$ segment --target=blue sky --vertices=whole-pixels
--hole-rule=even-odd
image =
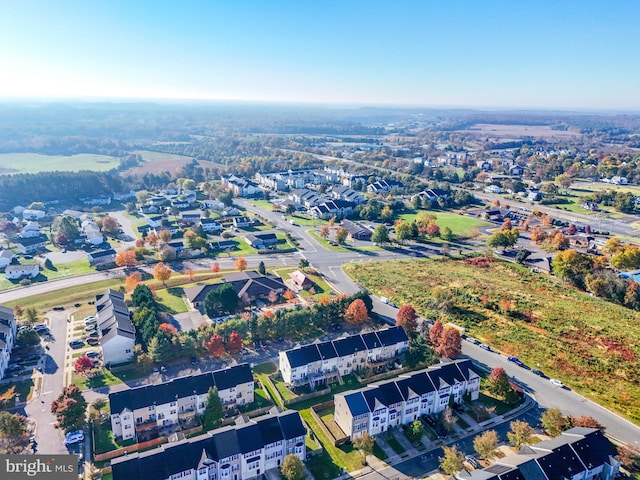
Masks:
[[[32,0],[26,1],[0,0],[0,98],[47,97],[88,97],[209,99],[280,102],[595,109],[640,109],[640,1],[531,1],[449,0],[343,1],[141,0]]]

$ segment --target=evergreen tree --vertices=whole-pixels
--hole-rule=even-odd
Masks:
[[[211,387],[208,392],[203,419],[203,429],[206,431],[216,428],[220,425],[224,416],[223,406],[216,387]]]

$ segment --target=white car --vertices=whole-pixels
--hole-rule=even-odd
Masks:
[[[84,330],[87,332],[91,332],[97,329],[97,324],[93,323],[95,324],[90,324],[86,326]]]
[[[564,387],[564,385],[560,380],[551,378],[550,381],[554,386],[560,387]]]
[[[65,445],[69,445],[73,444],[78,443],[84,440],[84,432],[81,430],[76,430],[78,431],[73,431],[66,434],[64,442]]]

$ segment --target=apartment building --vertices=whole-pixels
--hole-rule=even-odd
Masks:
[[[103,360],[105,365],[114,365],[127,362],[132,359],[135,342],[135,328],[130,317],[129,310],[124,301],[124,294],[113,290],[109,290],[104,293],[96,296],[96,300],[95,304],[99,336],[103,355]]]
[[[353,335],[339,339],[311,344],[284,351],[279,352],[279,369],[286,384],[296,386],[308,384],[312,387],[319,383],[329,383],[336,380],[338,375],[347,375],[356,370],[368,367],[376,367],[387,363],[408,349],[408,337],[401,327],[392,327],[362,334]]]
[[[412,422],[422,415],[443,411],[449,403],[450,396],[457,403],[461,403],[464,393],[469,394],[472,401],[479,397],[480,383],[480,375],[474,368],[471,360],[458,361],[443,363],[418,372],[402,375],[392,380],[373,384],[359,390],[341,393],[334,396],[335,408],[334,418],[337,425],[352,439],[359,436],[365,431],[373,436],[395,426]]]
[[[0,306],[0,380],[4,378],[10,359],[11,352],[14,345],[17,333],[17,323],[12,309],[4,306]]]
[[[173,379],[164,383],[147,385],[109,394],[111,414],[111,425],[114,436],[125,440],[133,438],[157,436],[163,429],[172,430],[179,422],[204,413],[209,388],[216,387],[220,398],[225,408],[229,409],[241,405],[252,403],[254,399],[254,382],[249,364],[241,364],[216,371]]]
[[[195,480],[242,480],[259,477],[267,470],[279,468],[288,454],[296,454],[303,462],[306,458],[306,448],[305,443],[306,429],[298,412],[292,410],[284,411],[274,408],[269,414],[250,420],[242,416],[236,421],[236,425],[220,428],[192,438],[173,443],[166,444],[158,448],[141,453],[135,453],[112,460],[112,472],[114,480],[172,480],[176,479]]]

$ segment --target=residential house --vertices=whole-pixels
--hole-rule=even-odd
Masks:
[[[260,478],[267,471],[279,468],[287,455],[293,454],[306,461],[306,448],[305,444],[306,430],[299,413],[294,410],[282,411],[274,407],[269,414],[252,419],[242,416],[236,420],[236,425],[223,427],[194,437],[162,445],[158,448],[139,453],[133,453],[111,461],[113,480],[173,480],[177,479],[208,480],[244,480],[252,478]]]
[[[187,212],[183,212],[182,214],[181,212],[181,221],[182,223],[193,224],[198,224],[200,221],[201,216],[200,213]]]
[[[104,237],[101,232],[100,229],[95,222],[92,216],[88,215],[84,215],[81,218],[81,228],[86,239],[86,242],[92,245],[96,246],[104,243]]]
[[[0,253],[0,269],[4,268],[11,264],[15,256],[12,250],[1,250]]]
[[[124,440],[146,436],[152,433],[157,435],[163,429],[171,429],[184,420],[204,413],[209,388],[216,387],[224,407],[228,409],[252,403],[254,399],[254,381],[250,366],[245,363],[210,372],[177,378],[158,384],[149,384],[109,394],[110,414],[112,430],[115,436]]]
[[[21,238],[33,238],[41,236],[40,228],[38,222],[30,221],[24,227],[20,235]]]
[[[497,185],[487,185],[489,186],[485,187],[484,191],[488,193],[499,194],[503,192],[503,188]]]
[[[610,183],[612,184],[621,185],[626,185],[628,184],[628,180],[626,177],[622,176],[614,176],[610,179]],[[24,212],[23,215],[24,217]]]
[[[463,394],[468,394],[473,401],[479,397],[480,375],[469,359],[440,364],[418,372],[402,375],[393,380],[376,383],[355,391],[339,393],[334,396],[335,408],[334,418],[336,423],[350,439],[356,438],[366,431],[371,435],[375,435],[395,426],[412,422],[422,415],[440,412],[448,406],[451,396],[456,403],[461,403]]]
[[[234,217],[232,221],[233,222],[233,226],[237,228],[243,228],[250,227],[253,223],[252,219],[250,217],[244,216],[240,216],[238,217]]]
[[[135,198],[137,193],[133,190],[129,190],[128,192],[124,192],[116,193],[113,194],[113,200],[115,201],[119,201],[119,202]]]
[[[282,279],[274,275],[262,275],[255,271],[243,271],[245,272],[232,273],[228,274],[223,277],[223,283],[229,283],[233,286],[238,296],[243,303],[247,304],[260,299],[264,300],[269,298],[272,293],[281,294],[285,292],[287,288]],[[207,294],[211,291],[215,291],[222,283],[218,283],[186,288],[184,293],[188,301],[192,308],[197,309],[201,307]]]
[[[217,241],[208,242],[212,250],[219,250],[230,251],[235,249],[238,247],[238,243],[234,240],[221,240]]]
[[[370,240],[373,232],[359,223],[346,219],[341,221],[341,226],[346,229],[348,233],[350,238],[354,240]]]
[[[23,219],[28,220],[39,220],[43,219],[46,215],[46,212],[42,210],[32,209],[24,209],[22,212]]]
[[[90,266],[106,265],[115,263],[115,259],[117,254],[114,249],[103,250],[90,252],[87,256],[89,261]]]
[[[133,357],[133,353],[135,342],[135,328],[131,320],[129,310],[125,303],[123,294],[113,290],[109,290],[96,296],[95,306],[98,320],[97,324],[103,355],[103,361],[105,365],[114,365],[127,362]]]
[[[286,384],[294,386],[308,384],[327,383],[339,376],[347,375],[355,371],[368,367],[384,365],[395,359],[408,348],[408,339],[403,329],[399,327],[392,327],[368,333],[352,335],[344,338],[318,343],[314,343],[279,352],[279,369]]]
[[[184,242],[181,240],[175,240],[165,243],[166,247],[172,249],[175,254],[175,255],[179,255],[185,249]]]
[[[27,265],[10,265],[5,268],[5,274],[7,279],[13,280],[17,280],[23,278],[28,278],[32,279],[38,276],[40,271],[38,264],[29,264]]]
[[[314,286],[314,282],[306,275],[300,270],[295,270],[289,274],[290,277],[295,284],[298,288],[304,290],[308,290]]]
[[[450,194],[445,190],[440,189],[436,188],[431,189],[427,189],[416,194],[411,196],[410,199],[412,202],[416,197],[420,197],[423,203],[431,203],[435,202],[440,198],[445,198]]]
[[[462,472],[457,476],[461,480],[518,480],[541,479],[576,480],[612,480],[617,477],[620,471],[620,464],[615,446],[597,429],[574,427],[551,439],[521,448],[518,454],[510,455],[497,459],[495,463],[487,468]]]
[[[521,166],[516,164],[516,165],[511,166],[509,169],[509,174],[513,176],[522,176],[524,172],[524,168]]]
[[[237,197],[254,197],[262,194],[258,184],[254,182],[234,175],[226,176],[221,176],[221,184],[227,191],[231,191]]]
[[[304,188],[295,190],[288,195],[289,200],[290,200],[300,207],[308,209],[320,204],[324,201],[322,197],[315,191]]]
[[[351,202],[357,205],[366,202],[366,198],[360,193],[347,186],[335,186],[327,193],[331,198],[346,201]]]
[[[219,232],[223,230],[222,225],[214,219],[208,218],[203,218],[199,220],[198,225],[205,232],[209,233],[210,232]]]
[[[338,199],[334,200],[330,200],[314,206],[307,211],[309,215],[314,218],[329,219],[333,217],[346,217],[352,213],[356,203]]]
[[[201,201],[201,209],[210,209],[218,211],[222,211],[225,207],[224,203],[217,200],[207,199]]]
[[[45,235],[41,235],[37,237],[19,238],[15,240],[18,252],[24,254],[31,254],[36,252],[44,248],[46,244],[47,238]]]
[[[393,190],[404,188],[404,184],[398,181],[381,179],[371,184],[367,185],[367,191],[370,193],[376,193],[389,192]]]
[[[93,206],[101,206],[110,205],[112,201],[112,197],[108,195],[103,195],[99,196],[86,198],[81,199],[84,205]]]
[[[162,223],[165,218],[164,216],[160,215],[156,215],[148,217],[147,221],[147,225],[152,228],[156,229],[162,226]]]
[[[272,246],[276,245],[278,241],[277,237],[275,233],[261,233],[257,234],[246,234],[245,240],[248,244],[254,248],[259,249],[263,249]]]
[[[14,345],[17,334],[17,323],[12,309],[4,306],[0,306],[0,381],[4,378],[10,359],[11,352]]]

